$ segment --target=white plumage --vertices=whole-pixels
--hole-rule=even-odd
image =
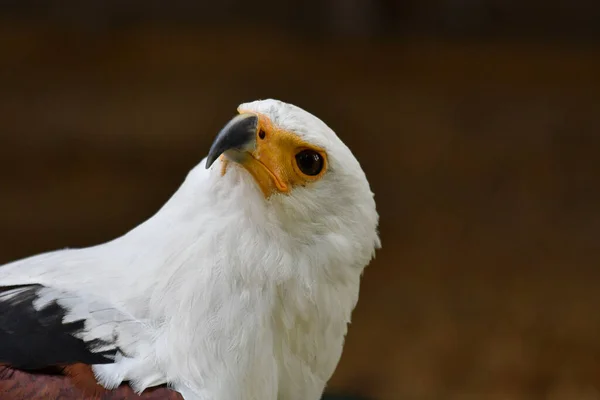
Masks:
[[[64,313],[63,323],[83,320],[84,328],[72,334],[86,342],[91,353],[112,349],[115,362],[93,365],[94,373],[101,384],[110,389],[126,381],[139,393],[148,387],[167,383],[189,400],[318,400],[338,363],[351,314],[358,300],[360,276],[380,245],[377,231],[378,219],[372,192],[362,169],[351,152],[325,123],[298,107],[275,100],[264,100],[240,105],[242,115],[259,115],[261,121],[251,127],[266,130],[267,136],[244,141],[244,146],[223,148],[225,154],[207,169],[205,159],[189,173],[181,187],[155,215],[118,239],[91,248],[58,250],[6,264],[0,268],[0,304],[17,308],[27,300],[15,300],[24,289],[34,296],[33,307],[37,313],[55,301]],[[293,163],[297,146],[313,146],[326,156],[326,164],[319,176],[306,175]],[[249,173],[248,157],[270,168],[271,175]],[[273,156],[246,155],[259,150],[261,145]],[[273,188],[278,179],[287,191]],[[7,358],[5,350],[0,347],[0,362]]]

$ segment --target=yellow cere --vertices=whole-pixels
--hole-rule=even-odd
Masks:
[[[289,193],[293,187],[305,185],[320,179],[327,169],[327,156],[324,150],[304,141],[295,134],[281,129],[273,124],[269,118],[262,114],[252,113],[257,116],[259,120],[256,135],[256,148],[250,155],[241,162],[242,166],[253,176],[266,198],[275,193]],[[319,173],[311,176],[302,172],[298,166],[295,156],[303,150],[311,150],[320,154],[323,160],[323,166]],[[223,159],[222,174],[226,173],[229,160]],[[247,112],[243,110],[238,110],[241,114]]]

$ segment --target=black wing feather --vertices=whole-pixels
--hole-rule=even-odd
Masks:
[[[112,363],[118,350],[112,346],[110,350],[106,350],[106,346],[111,344],[101,340],[84,341],[75,336],[85,330],[85,320],[79,320],[67,323],[62,322],[68,311],[55,302],[51,302],[39,310],[34,307],[34,302],[37,298],[42,285],[25,285],[21,286],[0,287],[0,364],[7,364],[17,368],[26,369],[36,369],[56,365],[63,365],[75,363],[96,364]]]

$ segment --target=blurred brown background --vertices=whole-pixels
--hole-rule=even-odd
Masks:
[[[0,263],[50,249],[91,245],[119,236],[154,213],[180,184],[188,170],[205,156],[212,139],[242,101],[271,97],[294,103],[323,118],[355,152],[371,181],[381,215],[382,250],[365,274],[362,292],[342,361],[329,389],[357,393],[381,400],[478,399],[600,399],[600,188],[600,3],[596,1],[392,0],[218,1],[0,1]]]

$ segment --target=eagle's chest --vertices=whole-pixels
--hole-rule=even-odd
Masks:
[[[275,307],[272,320],[274,336],[274,355],[277,361],[279,377],[279,400],[316,400],[320,398],[326,383],[335,369],[340,357],[346,328],[346,310],[336,310],[327,299],[331,294],[326,291],[320,291],[318,295],[287,287],[279,290],[279,300]]]

